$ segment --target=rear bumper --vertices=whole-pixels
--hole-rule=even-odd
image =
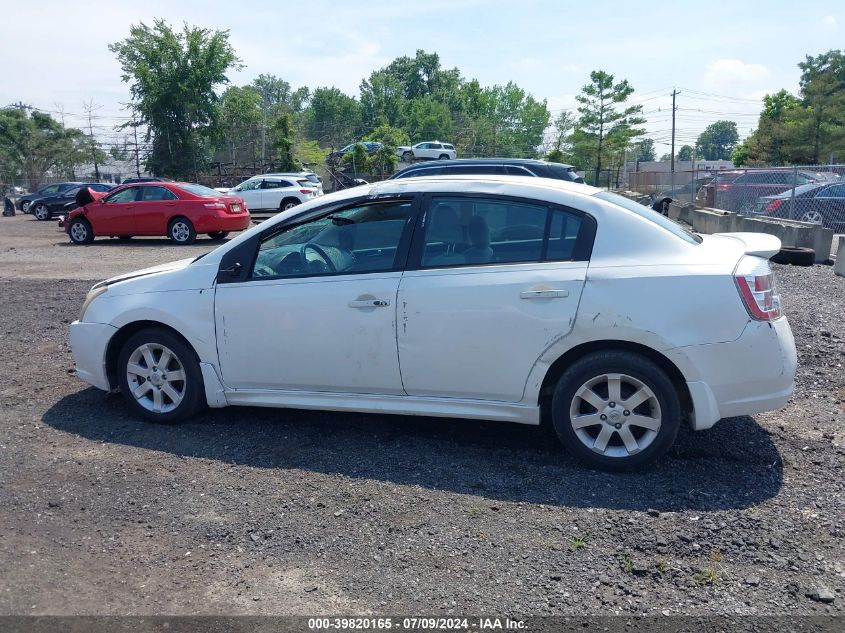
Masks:
[[[89,323],[74,321],[69,327],[69,338],[78,378],[104,391],[111,391],[106,369],[106,352],[112,336],[117,332],[117,328],[107,324]]]
[[[220,231],[238,231],[243,230],[250,226],[251,219],[249,212],[244,212],[237,214],[229,214],[212,217],[203,217],[198,219],[195,225],[195,230],[199,233],[208,233]]]
[[[773,322],[750,321],[740,337],[735,341],[717,344],[692,346],[682,348],[689,361],[698,371],[701,380],[687,382],[695,411],[693,425],[696,430],[709,428],[722,418],[738,416],[779,409],[786,404],[794,390],[797,354],[791,329],[785,317]]]

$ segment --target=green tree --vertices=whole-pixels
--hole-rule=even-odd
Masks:
[[[286,112],[281,112],[274,120],[270,130],[270,137],[272,146],[276,159],[274,162],[282,172],[297,171],[301,170],[301,165],[294,156],[293,148],[294,146],[294,135],[291,115]]]
[[[594,182],[598,183],[602,165],[603,154],[608,146],[626,145],[633,139],[643,134],[644,130],[635,127],[646,123],[641,116],[642,105],[624,106],[625,103],[634,90],[626,79],[614,84],[614,76],[600,70],[591,72],[590,83],[584,86],[576,99],[581,105],[577,108],[580,114],[579,125],[582,135],[581,143],[588,143],[593,147],[594,165]]]
[[[730,160],[731,155],[739,140],[739,136],[735,122],[723,120],[712,123],[699,135],[696,145],[696,154],[705,160]]]
[[[430,97],[425,97],[409,101],[403,120],[404,127],[411,139],[416,141],[427,140],[451,140],[453,124],[452,116],[447,105]]]
[[[0,108],[0,165],[3,171],[2,175],[10,179],[20,177],[26,178],[32,188],[39,186],[48,172],[53,171],[58,172],[64,176],[73,176],[74,165],[89,161],[93,157],[101,161],[106,157],[99,147],[91,144],[91,139],[80,130],[73,128],[66,129],[48,114],[33,110],[29,112],[24,107]]]
[[[258,147],[257,143],[263,120],[263,116],[261,107],[262,99],[260,93],[249,87],[233,87],[226,88],[219,105],[220,109],[219,119],[220,123],[219,131],[222,141],[229,155],[229,161],[235,164],[255,161]]]
[[[744,142],[738,143],[731,154],[731,160],[734,165],[738,167],[746,165],[749,163],[749,144],[747,140]]]
[[[656,160],[656,153],[654,141],[650,138],[646,138],[634,145],[635,160],[641,162],[648,162]]]
[[[152,140],[152,149],[147,161],[147,168],[153,173],[183,178],[196,173],[204,162],[212,139],[218,135],[219,99],[215,89],[228,82],[226,71],[238,66],[239,61],[230,43],[228,32],[184,25],[181,32],[174,31],[165,21],[157,18],[151,28],[142,22],[131,26],[127,39],[109,45],[109,49],[116,54],[122,69],[122,79],[130,84],[131,104],[140,124],[146,125],[148,140]]]
[[[807,56],[804,61],[798,64],[802,72],[799,84],[802,98],[803,110],[798,111],[801,115],[796,123],[805,128],[805,137],[808,151],[803,158],[811,164],[818,164],[824,160],[828,152],[838,148],[841,152],[842,143],[845,138],[845,62],[845,54],[840,50],[832,50],[815,57]]]
[[[572,151],[572,135],[577,122],[576,118],[572,112],[563,109],[554,120],[551,135],[550,148],[546,156],[546,160],[553,162],[564,162]]]
[[[693,161],[693,147],[689,145],[684,145],[679,148],[677,155],[677,161]]]
[[[410,140],[406,132],[400,128],[393,127],[383,123],[363,139],[382,143],[383,147],[379,149],[371,159],[371,163],[375,164],[376,168],[382,176],[393,172],[398,162],[398,158],[395,151],[398,146],[410,144]]]
[[[313,91],[309,106],[304,114],[305,123],[304,127],[307,138],[318,141],[321,146],[337,148],[343,147],[355,139],[360,137],[362,133],[362,112],[360,102],[336,88],[318,88]]]

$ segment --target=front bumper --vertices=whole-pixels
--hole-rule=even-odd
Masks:
[[[687,382],[695,410],[694,426],[696,430],[710,428],[718,419],[781,409],[794,392],[797,363],[797,352],[789,323],[785,317],[772,322],[749,321],[743,333],[737,340],[725,343],[691,346],[682,348],[690,363],[697,369],[701,380]]]
[[[69,327],[69,338],[78,378],[104,391],[110,391],[112,387],[109,382],[106,365],[106,354],[109,342],[118,329],[108,324],[90,323],[75,321]]]

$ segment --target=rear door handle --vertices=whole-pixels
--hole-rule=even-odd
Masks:
[[[389,300],[372,299],[367,299],[365,300],[353,300],[348,303],[349,307],[354,308],[364,308],[383,307],[387,307],[391,304]]]
[[[519,294],[521,299],[533,299],[556,298],[568,297],[570,291],[563,289],[548,289],[546,290],[533,290],[523,291]]]

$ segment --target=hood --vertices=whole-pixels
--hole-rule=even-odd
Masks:
[[[116,276],[100,282],[94,285],[92,289],[108,286],[125,281],[155,274],[169,272],[183,269],[193,262],[197,258],[194,257],[167,263],[152,267],[131,272]]]
[[[98,192],[92,189],[86,187],[81,189],[76,195],[75,198],[76,203],[81,207],[100,199],[109,192]]]

